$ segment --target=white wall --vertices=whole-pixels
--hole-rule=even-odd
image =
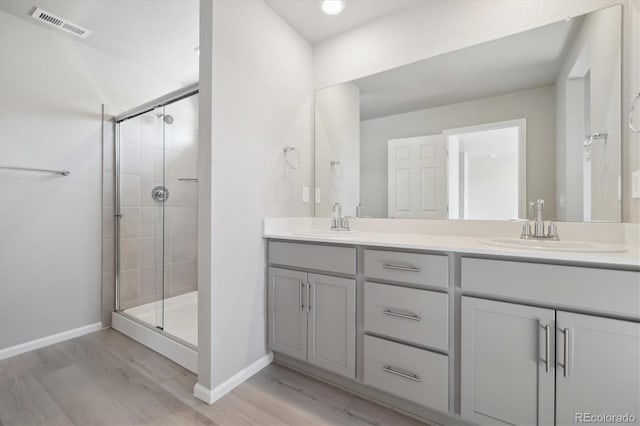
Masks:
[[[465,201],[464,205],[465,213],[465,218],[487,220],[506,220],[518,218],[518,158],[516,153],[501,153],[492,158],[485,156],[468,156],[465,179]]]
[[[588,15],[584,20],[572,44],[566,52],[566,58],[559,73],[556,84],[557,94],[557,143],[558,157],[565,160],[557,163],[558,200],[564,200],[563,206],[558,202],[558,215],[563,220],[583,221],[583,143],[585,134],[608,130],[607,144],[599,139],[593,143],[591,165],[593,177],[591,221],[617,221],[621,214],[620,203],[618,199],[618,186],[621,152],[621,128],[619,120],[621,113],[620,97],[621,91],[621,74],[617,71],[621,68],[620,33],[617,29],[621,21],[621,8],[609,8]],[[577,97],[588,104],[587,108],[591,113],[585,130],[584,108],[575,107],[583,102],[571,102]],[[590,78],[586,79],[591,99],[583,99],[585,84],[577,79],[589,71]]]
[[[314,80],[316,89],[348,81],[441,54],[523,31],[616,4],[624,4],[623,43],[623,115],[627,114],[634,95],[640,91],[640,51],[637,47],[640,43],[640,2],[633,0],[570,0],[556,1],[538,0],[530,1],[508,0],[436,0],[421,2],[418,6],[405,9],[388,17],[368,24],[320,43],[314,46]],[[640,222],[640,200],[630,200],[630,171],[640,169],[640,136],[633,135],[626,127],[623,132],[623,220]]]
[[[315,180],[315,187],[320,190],[320,201],[316,200],[315,211],[315,216],[331,216],[332,206],[337,202],[341,203],[343,215],[348,216],[356,216],[356,207],[359,203],[360,165],[360,92],[358,87],[352,83],[345,83],[321,90],[316,92],[315,99]],[[340,161],[339,165],[331,166],[331,161]]]
[[[262,237],[262,219],[269,217],[310,215],[311,205],[301,203],[301,188],[311,182],[312,140],[313,135],[312,68],[312,47],[262,1],[214,1],[202,0],[200,4],[201,22],[201,70],[200,74],[201,104],[200,190],[199,233],[204,236],[199,242],[199,286],[200,296],[198,384],[210,390],[266,354],[266,319],[265,246]],[[284,146],[295,146],[301,153],[300,169],[285,175],[282,166]]]
[[[72,170],[70,176],[0,171],[0,349],[49,335],[101,321],[102,204],[101,183],[102,176],[101,103],[127,109],[175,88],[135,65],[0,11],[0,164]]]
[[[555,90],[552,85],[494,97],[374,119],[361,122],[360,171],[361,175],[360,200],[365,208],[365,215],[375,217],[387,217],[387,140],[392,139],[441,133],[445,129],[455,128],[522,118],[527,119],[527,187],[526,191],[528,199],[544,198],[547,203],[546,217],[554,217],[555,211],[555,148],[554,144],[555,132]]]

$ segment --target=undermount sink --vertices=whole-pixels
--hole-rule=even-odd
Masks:
[[[298,231],[294,232],[294,235],[304,236],[319,237],[345,237],[360,236],[364,234],[360,231],[350,230],[343,230],[339,231],[335,230],[313,229]]]
[[[622,253],[627,252],[627,249],[620,245],[608,244],[580,241],[561,241],[528,239],[508,238],[480,240],[482,244],[499,247],[510,248],[529,249],[547,251],[567,252],[590,253]]]

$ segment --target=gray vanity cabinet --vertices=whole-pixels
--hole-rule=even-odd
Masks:
[[[355,299],[356,283],[354,279],[341,278],[272,267],[269,271],[268,296],[268,337],[269,347],[274,351],[309,363],[350,378],[355,378],[356,342],[356,303]]]
[[[269,268],[268,293],[269,332],[268,333],[269,345],[271,349],[297,359],[306,361],[307,355],[307,316],[305,304],[306,290],[305,285],[307,278],[307,273],[277,268]]]
[[[547,425],[554,424],[554,370],[553,355],[555,310],[467,297],[462,297],[461,313],[461,414],[463,418],[478,424]]]
[[[356,342],[356,319],[355,280],[314,274],[308,274],[309,303],[308,330],[308,362],[347,377],[355,378]]]
[[[578,419],[575,415],[582,413],[617,415],[631,415],[640,420],[640,323],[557,311],[557,338],[556,421],[558,425],[582,424],[587,423],[584,418]],[[612,423],[623,423],[623,421],[615,421]],[[565,371],[565,360],[568,361]]]
[[[461,416],[475,423],[486,424],[550,425],[555,424],[564,425],[589,423],[586,415],[627,415],[640,420],[640,323],[510,303],[488,300],[464,296],[461,303]],[[614,419],[613,423],[625,423]]]

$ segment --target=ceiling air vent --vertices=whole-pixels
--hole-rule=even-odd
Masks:
[[[31,15],[35,19],[55,27],[59,29],[72,34],[81,38],[85,38],[92,33],[88,30],[80,26],[62,18],[48,12],[37,7]]]

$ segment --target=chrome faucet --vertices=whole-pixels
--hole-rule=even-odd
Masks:
[[[342,207],[340,203],[336,202],[332,208],[332,212],[337,212],[336,217],[332,218],[331,231],[348,231],[350,230],[348,217],[342,217]]]
[[[546,239],[556,241],[560,240],[557,233],[557,227],[555,223],[550,222],[545,234],[545,224],[543,218],[543,214],[545,206],[545,203],[543,199],[539,199],[534,203],[533,201],[529,201],[528,206],[528,221],[523,226],[520,239]],[[535,208],[535,216],[533,234],[529,220],[533,220],[533,212]]]

